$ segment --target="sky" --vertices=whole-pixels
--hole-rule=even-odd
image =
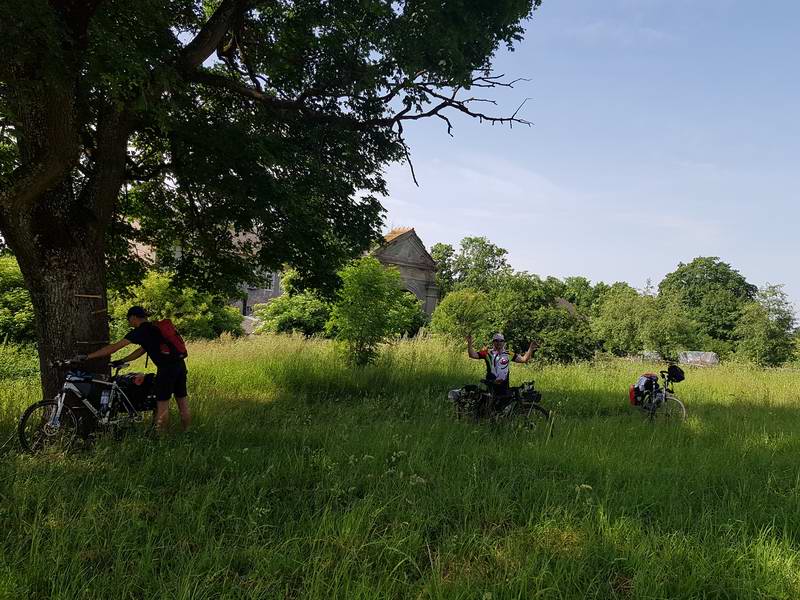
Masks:
[[[584,275],[593,281],[627,281],[640,288],[698,256],[717,256],[741,272],[752,284],[783,283],[796,308],[800,308],[800,206],[798,190],[800,159],[800,35],[800,1],[770,0],[759,3],[729,0],[546,0],[526,26],[526,36],[513,53],[501,52],[494,62],[497,72],[530,79],[511,90],[489,91],[498,102],[497,114],[510,114],[527,97],[522,116],[533,122],[532,128],[491,126],[455,116],[452,139],[440,120],[419,121],[405,127],[419,186],[415,186],[407,165],[394,165],[388,170],[387,227],[413,226],[428,247],[440,241],[456,245],[463,236],[480,235],[507,249],[512,267],[546,276]]]

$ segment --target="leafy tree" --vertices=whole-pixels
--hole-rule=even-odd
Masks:
[[[439,289],[440,298],[444,298],[454,289],[455,283],[455,276],[453,270],[453,260],[455,256],[455,250],[451,244],[437,243],[431,248],[431,255],[436,263],[436,282]]]
[[[29,294],[25,286],[23,278],[16,261],[12,256],[0,255],[0,343],[10,342],[23,343],[33,342],[35,338],[34,321],[34,313]]]
[[[145,276],[141,284],[129,288],[124,295],[113,293],[110,298],[110,313],[114,338],[119,339],[129,331],[126,316],[128,308],[133,305],[143,306],[148,312],[151,319],[171,319],[182,336],[191,339],[215,339],[225,332],[237,336],[243,333],[241,326],[242,317],[238,310],[228,305],[226,299],[212,294],[174,285],[170,274],[152,271]]]
[[[662,357],[675,359],[680,351],[689,350],[701,347],[702,341],[701,326],[691,318],[681,303],[674,298],[668,297],[662,297],[642,296],[643,319],[641,335],[642,350],[649,350],[658,352]]]
[[[541,0],[452,0],[396,3],[388,0],[311,0],[277,3],[264,0],[83,0],[0,0],[0,232],[18,260],[35,308],[44,391],[50,396],[58,387],[57,373],[46,367],[48,359],[75,354],[78,341],[107,339],[108,322],[80,294],[105,296],[109,281],[118,281],[134,241],[153,246],[162,267],[175,272],[176,284],[233,295],[240,285],[289,262],[308,282],[333,284],[329,275],[379,237],[382,212],[378,199],[386,190],[382,167],[408,155],[401,128],[406,121],[439,116],[448,124],[449,109],[494,122],[520,121],[480,113],[473,89],[509,85],[488,70],[495,50],[521,40],[523,22]]]
[[[755,299],[757,288],[751,284],[736,270],[716,257],[699,257],[687,264],[680,263],[677,269],[666,276],[659,285],[659,294],[673,297],[679,300],[693,319],[699,323],[705,334],[715,339],[729,342],[735,339],[734,333],[743,305]]]
[[[452,290],[466,288],[487,291],[493,286],[497,277],[511,274],[512,270],[507,260],[507,251],[491,242],[486,237],[466,237],[461,240],[458,252],[450,244],[436,244],[432,249],[432,255],[437,264],[437,277],[442,299]]]
[[[540,308],[536,314],[536,322],[532,324],[532,332],[530,337],[537,339],[540,345],[536,355],[538,359],[543,361],[564,363],[587,360],[593,357],[596,349],[596,343],[588,319],[581,316],[572,314],[563,308],[554,307]],[[515,348],[524,348],[518,343]]]
[[[658,352],[665,357],[674,357],[679,351],[690,349],[698,344],[701,334],[701,328],[689,315],[681,303],[672,297],[657,297],[640,294],[629,286],[615,284],[615,288],[610,291],[604,296],[596,317],[592,321],[592,327],[595,334],[607,351],[619,356],[634,354],[645,350]]]
[[[793,359],[795,351],[795,341],[794,337],[795,313],[781,285],[769,285],[759,290],[756,301],[745,305],[735,332],[738,339],[737,354],[748,360],[763,366],[779,366]]]
[[[397,269],[384,267],[377,259],[367,256],[353,262],[339,272],[342,285],[338,292],[327,327],[329,333],[346,345],[349,359],[356,365],[365,365],[376,359],[378,346],[393,337],[405,334],[413,329],[422,310],[420,303],[416,300],[416,311],[414,311],[407,292],[403,291],[401,275]]]
[[[642,332],[646,317],[643,298],[633,288],[620,286],[616,289],[609,291],[604,297],[597,316],[592,320],[592,327],[595,334],[606,350],[620,357],[638,352],[643,349]]]
[[[291,294],[286,293],[265,303],[255,306],[253,312],[254,316],[260,319],[261,323],[254,332],[258,333],[300,333],[306,336],[310,336],[323,333],[331,312],[331,305],[314,292],[310,291]]]
[[[401,295],[399,300],[390,311],[390,332],[401,336],[414,337],[429,321],[428,315],[423,310],[421,301],[411,292],[406,291]]]
[[[432,316],[430,328],[431,332],[460,343],[469,335],[473,335],[478,341],[488,339],[493,327],[488,295],[484,292],[466,288],[451,292],[439,303]]]
[[[507,250],[492,243],[485,237],[467,237],[461,240],[460,249],[453,259],[452,267],[455,280],[459,286],[486,290],[490,289],[495,278],[502,275],[511,273],[511,268],[507,260]]]
[[[594,339],[587,319],[581,314],[572,314],[567,310],[555,305],[563,289],[563,283],[554,278],[542,279],[535,275],[522,272],[497,276],[490,294],[491,319],[494,330],[503,332],[510,347],[520,350],[526,349],[531,340],[536,340],[540,345],[537,355],[540,359],[556,362],[567,362],[589,358],[593,355],[595,347]]]
[[[598,294],[595,290],[595,288],[587,278],[580,276],[575,277],[566,277],[563,283],[564,287],[561,295],[568,301],[580,309],[588,312],[596,302]]]

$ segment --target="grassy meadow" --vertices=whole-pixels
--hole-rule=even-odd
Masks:
[[[479,379],[483,365],[433,341],[411,341],[386,349],[377,365],[361,370],[348,369],[329,342],[273,337],[191,345],[189,363],[194,430],[153,439],[134,433],[121,442],[101,440],[91,452],[46,459],[4,452],[0,462],[0,600],[89,598],[93,599],[450,598],[488,600],[511,598],[800,598],[800,372],[731,366],[687,370],[687,380],[675,387],[690,416],[680,425],[651,424],[627,406],[627,386],[652,365],[622,361],[562,366],[514,366],[514,381],[535,379],[545,405],[556,411],[553,437],[455,421],[445,397],[448,389]],[[38,399],[37,381],[26,362],[6,354],[0,374],[0,444],[10,436],[23,407]]]

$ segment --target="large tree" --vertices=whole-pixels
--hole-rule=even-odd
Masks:
[[[402,128],[405,121],[438,116],[450,132],[449,110],[501,123],[519,122],[516,113],[502,118],[484,113],[476,90],[512,84],[487,70],[494,51],[521,39],[522,23],[542,0],[178,0],[0,0],[0,233],[17,258],[33,299],[45,393],[51,394],[59,381],[47,361],[92,349],[109,337],[105,308],[107,282],[128,262],[131,241],[149,243],[177,277],[193,284],[224,289],[256,278],[256,267],[269,270],[289,261],[307,278],[331,272],[347,258],[367,248],[380,229],[382,209],[377,198],[386,191],[381,169],[388,162],[409,157]]]
[[[452,245],[440,243],[434,245],[431,253],[437,264],[437,283],[440,288],[440,293],[443,297],[452,290],[468,288],[477,290],[488,291],[494,284],[498,277],[512,274],[512,269],[507,260],[507,250],[496,245],[484,237],[466,237],[461,240],[458,252]]]
[[[666,275],[659,285],[659,294],[677,299],[686,309],[690,317],[699,323],[704,333],[713,339],[731,343],[735,340],[734,332],[743,307],[747,303],[752,301],[756,298],[757,287],[749,283],[738,271],[716,257],[697,257],[688,264],[680,263],[675,271]]]

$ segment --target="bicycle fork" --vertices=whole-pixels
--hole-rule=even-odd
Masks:
[[[60,417],[63,410],[66,393],[62,391],[57,397],[56,409],[49,421],[48,424],[51,427],[57,429],[60,427]]]

